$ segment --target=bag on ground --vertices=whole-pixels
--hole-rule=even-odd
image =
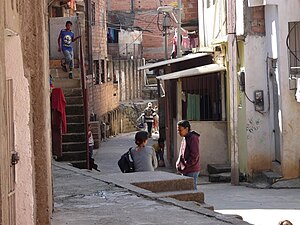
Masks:
[[[131,153],[131,147],[127,152],[123,154],[118,162],[118,165],[120,169],[123,173],[129,173],[134,172],[134,164],[133,159]]]

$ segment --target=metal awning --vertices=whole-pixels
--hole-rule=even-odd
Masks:
[[[227,70],[226,69],[226,67],[218,65],[219,64],[208,64],[208,65],[197,67],[190,69],[176,72],[167,74],[165,75],[157,76],[157,79],[162,80],[168,80],[182,78],[194,76],[204,75],[205,74],[214,73]]]
[[[138,70],[149,69],[164,66],[166,65],[175,63],[189,60],[197,58],[206,56],[212,54],[206,53],[198,53],[194,54],[190,54],[179,58],[166,60],[159,62],[151,64],[147,64],[143,66],[139,67],[138,66]]]

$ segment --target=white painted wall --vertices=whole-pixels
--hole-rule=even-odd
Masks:
[[[5,52],[6,74],[8,79],[13,79],[14,116],[15,132],[15,148],[20,156],[20,160],[16,167],[16,201],[18,204],[16,205],[17,217],[17,225],[31,225],[35,224],[34,219],[34,188],[33,177],[34,179],[31,139],[31,131],[30,126],[31,122],[29,118],[30,108],[30,100],[29,85],[27,80],[24,75],[20,36],[5,37]]]
[[[266,56],[274,59],[278,59],[278,68],[275,68],[274,75],[278,82],[279,113],[273,112],[272,107],[273,99],[271,94],[270,99],[271,103],[269,115],[260,115],[251,109],[251,104],[247,103],[247,122],[249,129],[249,121],[254,120],[258,126],[253,126],[254,132],[247,132],[248,152],[250,157],[248,161],[252,170],[259,170],[269,166],[274,158],[274,137],[272,131],[274,127],[274,123],[273,116],[278,117],[280,125],[280,136],[281,159],[282,171],[285,178],[299,177],[299,170],[300,148],[298,139],[300,130],[300,103],[295,102],[295,90],[289,90],[289,75],[288,50],[286,44],[286,40],[288,33],[288,22],[300,21],[300,16],[298,10],[300,7],[299,1],[289,1],[288,5],[285,1],[270,0],[265,2],[265,18],[266,37],[247,36],[245,46],[246,89],[250,92],[250,97],[255,89],[262,89],[267,91],[266,84]],[[268,107],[267,97],[265,91],[265,108]],[[270,84],[270,92],[275,87]]]
[[[286,45],[286,38],[288,34],[288,22],[300,21],[300,13],[299,15],[300,2],[296,0],[289,1],[289,3],[282,1],[267,1],[270,3],[275,3],[278,8],[278,31],[279,29],[278,38],[278,75],[280,79],[279,84],[281,105],[280,112],[282,116],[282,147],[281,151],[282,159],[282,167],[283,175],[287,178],[300,176],[299,171],[300,147],[299,142],[300,122],[300,103],[297,103],[294,96],[296,91],[292,90],[289,90],[289,86],[288,79],[289,75],[288,52]],[[272,12],[268,11],[266,12],[270,13],[265,16],[268,17]],[[266,8],[271,7],[267,4]]]
[[[270,115],[268,97],[267,82],[266,59],[267,56],[265,51],[266,41],[266,37],[251,36],[247,36],[245,43],[245,69],[246,73],[245,78],[246,88],[246,92],[250,99],[254,100],[254,90],[264,90],[264,103],[265,111],[260,113],[255,111],[254,104],[246,100],[246,129],[248,156],[248,166],[250,174],[253,172],[257,172],[271,168],[271,136],[273,132],[273,127],[270,123]],[[253,53],[255,53],[255,58],[253,54]]]

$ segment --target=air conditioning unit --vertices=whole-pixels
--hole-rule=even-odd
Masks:
[[[251,7],[262,6],[266,5],[266,0],[248,0],[248,6]]]

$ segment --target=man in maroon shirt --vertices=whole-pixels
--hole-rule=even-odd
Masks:
[[[194,181],[194,189],[197,190],[197,179],[199,175],[200,170],[199,155],[199,140],[200,134],[194,131],[191,131],[191,129],[189,121],[184,120],[177,122],[177,129],[178,133],[182,138],[179,154],[176,164],[176,167],[179,172],[185,176],[193,177]]]

